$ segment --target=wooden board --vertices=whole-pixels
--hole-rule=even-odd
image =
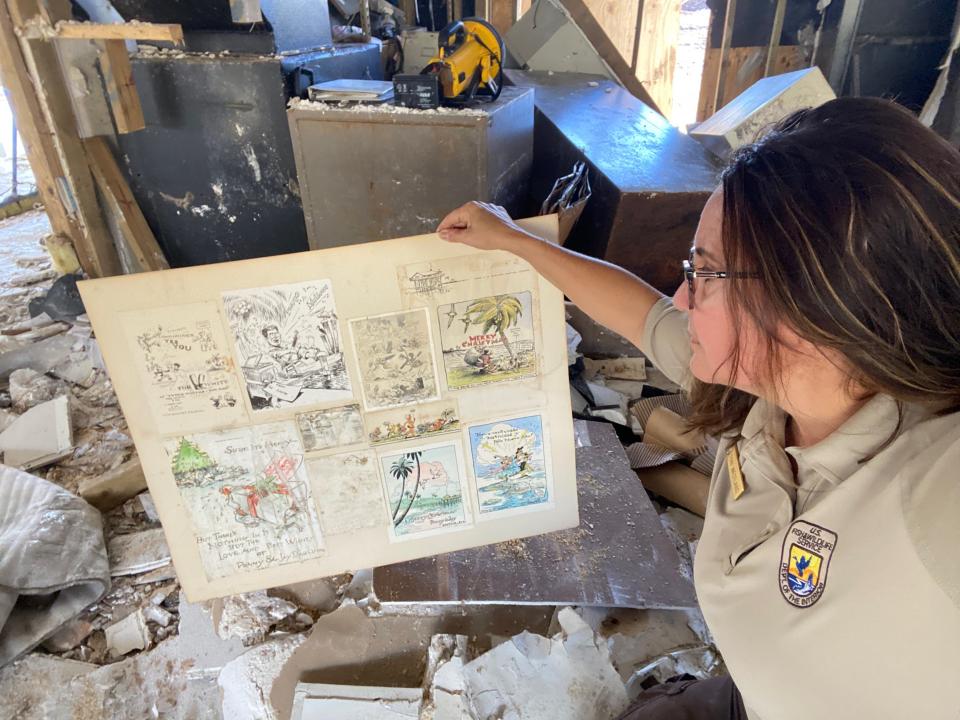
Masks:
[[[17,122],[17,128],[24,141],[26,154],[34,174],[40,196],[44,203],[54,233],[69,239],[71,243],[77,244],[81,236],[80,229],[65,209],[58,192],[57,179],[63,176],[62,164],[54,143],[53,137],[42,111],[23,57],[10,15],[5,4],[0,2],[0,79],[7,91],[10,104]]]
[[[768,48],[764,45],[755,47],[735,47],[728,50],[729,67],[720,95],[720,107],[724,105],[763,77],[764,64]],[[710,49],[706,52],[697,117],[697,121],[701,122],[713,114],[718,108],[713,107],[712,94],[719,69],[720,49]],[[802,46],[779,46],[776,52],[772,75],[782,74],[806,67],[807,63]]]
[[[191,601],[250,591],[573,527],[579,522],[562,293],[521,260],[504,252],[484,252],[426,235],[310,252],[81,282],[80,290],[125,415],[185,593]],[[470,317],[469,306],[511,299],[524,310],[502,333],[483,327],[485,315]],[[550,216],[521,221],[530,231],[555,242],[558,218]]]
[[[497,30],[502,36],[507,32],[517,19],[516,12],[516,5],[515,0],[486,0],[486,5],[487,19]]]
[[[167,269],[169,265],[123,175],[105,139],[101,137],[93,137],[83,141],[90,160],[91,168],[98,183],[102,195],[115,215],[118,226],[134,258],[142,271],[151,271]]]
[[[632,67],[634,63],[635,51],[635,41],[637,36],[638,14],[646,3],[642,0],[584,0],[583,4],[609,39],[612,45],[618,52],[623,60]]]
[[[669,118],[673,100],[674,67],[676,63],[676,48],[679,38],[681,0],[642,0],[642,15],[633,64],[637,77],[664,114]]]
[[[633,95],[659,112],[659,107],[648,91],[638,79],[632,62],[626,58],[632,58],[634,38],[637,26],[637,4],[632,0],[623,4],[633,8],[628,23],[630,29],[629,42],[621,27],[614,25],[614,19],[625,17],[614,6],[619,3],[607,2],[598,5],[597,0],[560,0],[561,3],[612,71],[620,83]],[[621,52],[618,43],[628,48],[626,56]],[[610,36],[609,32],[614,32],[614,38]]]
[[[100,56],[100,66],[117,132],[123,134],[143,129],[145,122],[140,100],[133,80],[132,69],[125,41],[113,39],[103,41]]]
[[[57,37],[65,39],[120,40],[145,40],[170,42],[176,44],[183,44],[183,34],[182,27],[178,24],[160,24],[139,22],[135,24],[128,23],[106,24],[83,22],[59,22],[54,28]]]
[[[19,59],[33,88],[35,103],[27,102],[23,108],[43,120],[43,130],[53,136],[39,141],[44,148],[52,148],[52,155],[57,158],[57,164],[51,167],[55,201],[60,204],[75,229],[73,233],[66,233],[73,243],[84,270],[93,277],[109,276],[121,272],[119,260],[97,199],[85,152],[78,134],[71,102],[65,87],[56,51],[49,40],[20,38]],[[11,23],[2,30],[5,37],[13,36],[16,25],[23,25],[27,19],[37,16],[48,22],[66,18],[69,13],[69,5],[61,2],[40,3],[35,0],[9,0],[10,15],[0,13],[0,23]],[[12,50],[7,58],[16,63]]]

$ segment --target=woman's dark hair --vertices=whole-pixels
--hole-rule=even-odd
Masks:
[[[895,103],[879,99],[843,98],[786,117],[756,142],[736,151],[722,175],[723,203],[722,241],[726,269],[757,274],[755,278],[729,278],[727,296],[735,326],[745,319],[759,328],[767,346],[764,380],[778,383],[782,342],[777,330],[784,323],[806,340],[842,358],[850,375],[850,387],[889,395],[901,401],[934,403],[944,413],[960,408],[960,152]],[[739,428],[755,397],[726,386],[696,382],[691,390],[692,424],[714,433]],[[732,359],[734,374],[741,360],[737,350]]]

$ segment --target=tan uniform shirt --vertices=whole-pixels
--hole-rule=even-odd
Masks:
[[[937,417],[914,405],[904,405],[902,429],[890,446],[880,449],[897,427],[897,404],[891,397],[875,396],[833,434],[813,447],[784,447],[785,416],[778,408],[758,399],[739,432],[721,438],[710,489],[706,519],[695,562],[695,584],[702,611],[752,720],[835,720],[892,719],[957,720],[960,716],[960,413]],[[676,382],[686,380],[690,355],[685,315],[664,298],[651,310],[641,347],[655,365]],[[735,445],[746,491],[734,500],[726,454]],[[799,469],[795,478],[787,454],[794,458]]]

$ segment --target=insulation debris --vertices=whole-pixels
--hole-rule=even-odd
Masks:
[[[592,629],[570,608],[565,608],[558,614],[562,632],[551,638],[525,633],[516,636],[466,665],[464,669],[466,697],[477,717],[510,720],[609,720],[618,716],[627,706],[627,696],[624,686],[611,661],[609,651],[604,643],[598,641]]]

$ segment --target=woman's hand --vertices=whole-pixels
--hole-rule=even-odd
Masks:
[[[444,240],[463,243],[477,249],[490,250],[499,249],[510,250],[513,243],[518,237],[531,237],[513,221],[503,207],[489,203],[473,201],[467,203],[448,214],[441,222],[437,229],[437,234]]]

